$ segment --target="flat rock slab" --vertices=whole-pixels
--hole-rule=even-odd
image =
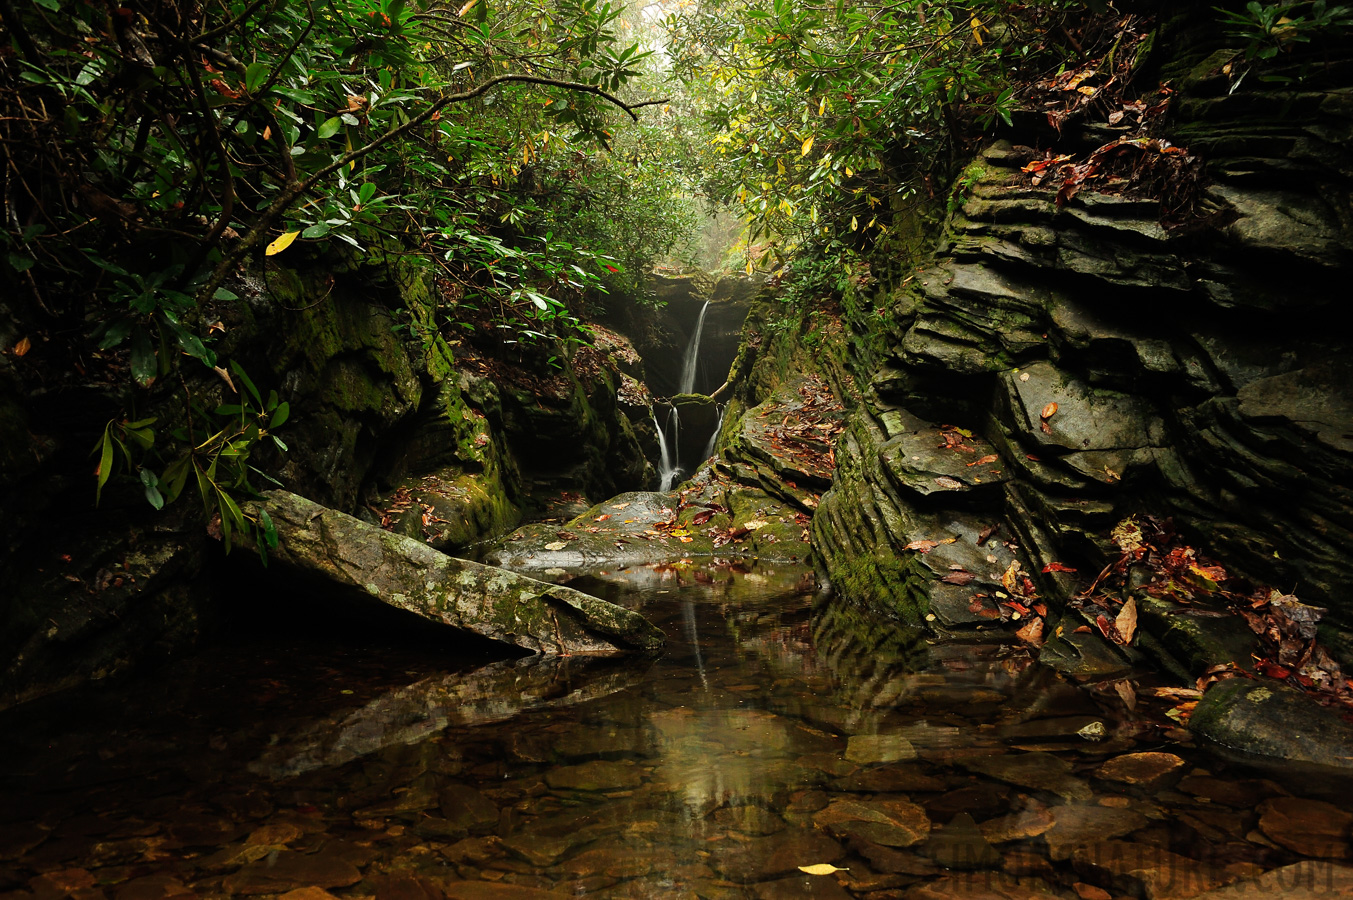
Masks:
[[[959,813],[948,823],[933,830],[923,849],[930,858],[945,869],[958,870],[993,868],[1001,866],[1002,857],[990,844],[969,813]]]
[[[1096,770],[1095,776],[1101,779],[1135,785],[1156,786],[1169,779],[1171,775],[1177,776],[1186,764],[1183,759],[1173,754],[1161,752],[1144,752],[1124,755],[1107,761]]]
[[[766,560],[799,561],[810,554],[806,527],[808,517],[760,489],[736,484],[720,466],[719,471],[701,470],[681,491],[624,493],[606,500],[560,526],[556,524],[530,524],[517,529],[486,557],[490,563],[520,571],[538,571],[551,577],[572,573],[592,573],[600,569],[662,564],[686,558],[751,556]]]
[[[269,491],[257,508],[266,509],[276,526],[280,545],[270,554],[278,562],[360,590],[386,604],[441,623],[536,652],[578,655],[600,655],[661,649],[663,633],[638,614],[581,592],[446,555],[412,538],[396,535],[286,491]]]
[[[1042,835],[1049,848],[1049,854],[1053,860],[1062,860],[1070,858],[1074,850],[1083,846],[1130,834],[1148,825],[1149,821],[1145,816],[1132,810],[1107,807],[1072,805],[1052,808],[1053,826]]]
[[[1114,884],[1129,887],[1133,893],[1160,900],[1187,900],[1233,880],[1236,876],[1217,869],[1207,864],[1176,854],[1156,845],[1119,841],[1100,841],[1077,848],[1072,857],[1073,867],[1082,875],[1100,880],[1107,878]]]
[[[913,759],[918,755],[915,748],[907,738],[894,734],[864,734],[851,736],[848,741],[845,759],[853,763],[864,765],[896,762]]]
[[[798,866],[822,863],[835,863],[845,855],[845,851],[834,841],[824,835],[799,832],[786,832],[766,837],[755,837],[733,844],[710,849],[713,854],[707,863],[727,880],[744,884],[760,882],[798,873]]]
[[[360,880],[361,875],[357,867],[340,853],[327,850],[316,854],[305,854],[287,850],[256,861],[224,879],[223,886],[228,893],[249,895],[282,893],[301,886],[331,888],[348,886]]]
[[[814,824],[838,836],[856,838],[889,847],[908,847],[926,839],[930,832],[931,823],[926,812],[922,807],[905,800],[861,801],[840,798],[813,816]]]
[[[1050,792],[1070,801],[1088,801],[1093,795],[1087,783],[1070,774],[1071,765],[1060,758],[1047,753],[1033,752],[958,760],[960,765],[970,770],[1004,782],[1022,787]]]
[[[1269,871],[1254,879],[1236,883],[1198,895],[1196,900],[1307,900],[1328,900],[1353,896],[1353,867],[1321,861],[1306,860],[1298,863]]]
[[[637,788],[642,782],[642,773],[637,767],[618,762],[599,760],[576,765],[551,769],[546,776],[546,783],[555,790],[608,791]]]
[[[1265,801],[1259,808],[1259,829],[1270,839],[1288,849],[1306,856],[1339,859],[1353,858],[1353,850],[1350,846],[1350,833],[1353,829],[1353,814],[1329,803],[1296,797],[1276,797]]]

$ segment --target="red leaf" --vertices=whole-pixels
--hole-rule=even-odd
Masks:
[[[1077,573],[1077,569],[1065,565],[1059,562],[1053,562],[1043,566],[1042,573],[1049,573],[1056,572],[1065,573]]]

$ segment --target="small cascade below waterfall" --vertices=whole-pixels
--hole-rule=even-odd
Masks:
[[[659,490],[665,492],[671,489],[675,477],[680,471],[677,463],[676,454],[677,438],[679,434],[679,418],[675,408],[671,408],[667,423],[674,426],[674,434],[672,442],[668,441],[665,428],[659,423],[655,411],[652,415],[652,420],[657,436],[660,452],[659,473],[660,481]]]
[[[714,455],[717,441],[721,432],[728,404],[718,404],[718,409],[719,413],[716,426],[711,434],[702,457],[702,461],[707,460]]]
[[[679,384],[679,393],[688,394],[694,392],[699,350],[705,319],[709,306],[709,301],[706,301],[702,307],[693,333],[685,351],[682,372]]]

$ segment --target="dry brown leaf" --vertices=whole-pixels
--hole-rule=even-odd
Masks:
[[[1055,402],[1050,402],[1045,405],[1040,413],[1040,418],[1046,420],[1053,416],[1058,410],[1058,404]]]
[[[1137,610],[1134,598],[1129,597],[1119,612],[1115,620],[1115,627],[1124,645],[1131,644],[1137,625]]]
[[[1137,700],[1135,691],[1132,685],[1129,681],[1124,680],[1114,683],[1115,690],[1124,703],[1128,711],[1134,711]]]
[[[21,357],[27,354],[31,348],[31,341],[26,335],[16,343],[12,349],[12,353],[17,357]]]
[[[1041,647],[1045,641],[1044,630],[1045,626],[1043,618],[1033,618],[1022,627],[1016,631],[1016,637],[1034,647]]]

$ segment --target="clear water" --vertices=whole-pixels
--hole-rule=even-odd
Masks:
[[[637,660],[528,659],[469,668],[437,644],[385,645],[356,636],[238,642],[148,677],[30,705],[0,716],[0,897],[138,900],[283,894],[296,888],[323,888],[340,897],[395,899],[548,897],[707,898],[1001,896],[1186,896],[1300,860],[1304,851],[1331,858],[1348,852],[1346,836],[1325,847],[1288,822],[1338,786],[1282,782],[1161,739],[1148,700],[1130,714],[1115,691],[1080,687],[1038,666],[1021,647],[990,643],[929,643],[918,633],[875,623],[840,603],[823,603],[803,568],[741,565],[646,567],[582,579],[573,584],[643,611],[667,631],[670,643],[661,658]],[[1104,764],[1143,751],[1177,754],[1183,763],[1155,784],[1114,779]],[[843,870],[814,876],[797,868],[826,862]],[[1094,722],[1104,727],[1097,742],[1078,734]],[[1283,822],[1266,809],[1285,802]]]

